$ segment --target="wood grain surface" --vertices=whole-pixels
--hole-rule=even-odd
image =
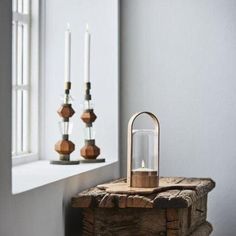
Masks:
[[[167,208],[185,208],[191,206],[193,202],[194,202],[202,197],[212,190],[215,186],[215,182],[213,180],[206,178],[194,178],[172,177],[164,177],[160,179],[160,187],[153,190],[149,192],[142,192],[139,188],[136,192],[136,188],[129,188],[128,191],[107,191],[111,188],[115,188],[118,186],[119,189],[125,185],[125,179],[117,180],[107,184],[100,185],[82,192],[72,198],[72,207],[85,208],[93,208],[97,207],[102,208]]]

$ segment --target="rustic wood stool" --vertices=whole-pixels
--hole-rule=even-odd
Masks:
[[[82,208],[83,220],[83,235],[132,236],[147,236],[151,235],[162,236],[208,236],[212,231],[212,225],[206,221],[207,215],[207,194],[215,187],[215,183],[211,179],[174,177],[164,177],[160,179],[160,185],[163,186],[151,193],[138,193],[133,192],[115,193],[108,191],[109,186],[125,182],[124,179],[113,181],[112,183],[98,186],[85,191],[72,198],[72,207],[77,208]]]

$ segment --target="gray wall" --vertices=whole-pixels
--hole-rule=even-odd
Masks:
[[[236,31],[236,1],[230,0],[181,0],[177,1],[171,0],[121,0],[121,91],[122,157],[123,162],[122,167],[123,175],[126,175],[126,131],[128,119],[135,111],[148,110],[158,115],[161,123],[161,175],[168,176],[192,176],[211,177],[217,182],[217,187],[209,196],[209,220],[214,226],[214,236],[234,236],[236,231],[236,208],[235,201],[236,187],[232,180],[235,180],[236,156],[235,134],[236,128],[235,122],[236,118]]]

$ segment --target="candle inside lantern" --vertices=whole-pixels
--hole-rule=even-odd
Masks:
[[[146,168],[145,166],[145,162],[143,159],[141,162],[141,168],[134,169],[133,171],[138,172],[146,172],[144,171],[149,172],[155,171],[154,170],[150,168]]]
[[[143,159],[142,161],[142,165],[141,163],[143,169],[144,167],[145,169],[145,163]]]
[[[64,71],[65,73],[65,82],[70,82],[70,78],[71,62],[71,35],[70,26],[68,22],[67,26],[67,30],[65,32],[65,69],[64,67],[65,71]]]
[[[142,129],[138,130],[133,130],[133,154],[135,158],[134,159],[132,164],[131,179],[131,186],[141,188],[152,188],[158,186],[158,170],[155,159],[155,152],[154,145],[156,136],[154,130],[145,129]]]
[[[89,27],[87,23],[86,27],[85,38],[84,56],[84,82],[86,83],[90,82],[90,44],[91,36],[89,31]]]

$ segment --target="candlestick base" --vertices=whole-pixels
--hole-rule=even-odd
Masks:
[[[80,164],[80,161],[78,160],[72,160],[74,161],[68,160],[70,161],[64,160],[52,160],[51,159],[50,164],[63,165],[76,165]]]
[[[81,164],[82,163],[101,163],[105,162],[105,158],[100,158],[96,159],[81,159],[79,160]]]

